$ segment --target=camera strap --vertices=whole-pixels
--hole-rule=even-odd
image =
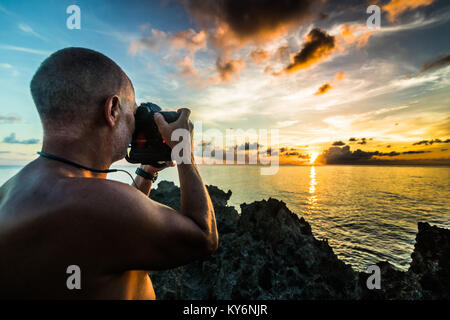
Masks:
[[[134,183],[136,186],[136,184],[133,178],[129,172],[125,170],[119,169],[100,169],[90,168],[77,163],[67,159],[51,154],[43,152],[37,152],[37,154],[47,158],[65,163],[76,167],[82,169],[94,172],[101,173],[109,173],[121,171],[126,173],[130,176]]]

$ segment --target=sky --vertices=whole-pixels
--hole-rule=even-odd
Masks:
[[[447,0],[323,1],[222,0],[104,1],[10,1],[0,0],[0,165],[24,164],[36,158],[42,142],[42,127],[29,90],[30,80],[42,61],[52,53],[66,47],[84,47],[99,51],[116,61],[129,76],[135,86],[137,103],[152,102],[170,110],[184,105],[192,109],[191,120],[201,122],[204,131],[215,129],[225,133],[226,129],[259,130],[279,129],[279,163],[292,164],[328,163],[419,164],[450,164],[450,4]],[[80,9],[80,29],[68,29],[66,22],[71,15],[65,12],[68,6],[76,4]],[[369,29],[367,7],[374,4],[381,9],[380,28]],[[216,151],[228,147],[205,134],[197,143]],[[239,150],[256,149],[257,142],[251,140]],[[258,151],[268,147],[260,143]]]

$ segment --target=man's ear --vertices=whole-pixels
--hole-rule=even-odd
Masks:
[[[119,116],[119,98],[116,94],[112,96],[108,97],[105,103],[104,108],[105,119],[110,127],[114,127],[116,124],[118,120]]]

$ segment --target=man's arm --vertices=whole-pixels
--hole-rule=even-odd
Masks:
[[[144,178],[138,175],[136,175],[134,181],[131,185],[141,191],[144,195],[149,196],[150,194],[151,189],[152,185],[152,181],[148,179],[144,179]],[[152,173],[148,169],[146,170],[144,165],[139,166],[145,171],[149,173]]]
[[[149,197],[151,189],[152,185],[152,181],[148,179],[144,179],[144,178],[138,175],[136,175],[135,180],[134,178],[135,182],[131,183],[131,185],[139,190],[144,194]],[[172,167],[176,165],[171,161],[166,161],[164,167],[160,168],[156,168],[150,165],[141,165],[140,168],[146,172],[152,174],[153,174],[162,170],[168,167]]]
[[[180,213],[190,218],[207,234],[210,244],[214,250],[217,248],[218,238],[214,209],[207,190],[201,178],[199,171],[195,164],[193,154],[193,128],[189,122],[190,110],[186,108],[178,109],[180,115],[178,120],[172,123],[167,123],[161,114],[156,114],[154,118],[162,137],[172,149],[179,143],[185,143],[185,149],[190,150],[190,155],[186,158],[190,159],[190,163],[178,163],[178,169],[180,184],[181,198],[180,209]],[[186,133],[183,138],[189,140],[180,142],[176,141],[172,141],[172,134],[175,130],[186,129]]]
[[[180,213],[189,217],[207,234],[213,250],[217,249],[218,237],[214,209],[209,194],[202,180],[197,167],[194,162],[193,156],[191,154],[191,164],[179,164],[178,169],[180,184],[181,199],[180,200]]]

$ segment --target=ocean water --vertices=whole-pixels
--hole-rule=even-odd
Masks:
[[[200,172],[205,183],[215,185],[224,190],[232,189],[232,196],[229,202],[240,212],[239,204],[273,197],[285,202],[290,210],[303,217],[311,224],[313,232],[318,239],[326,238],[338,256],[357,270],[365,270],[367,266],[382,260],[387,260],[399,269],[406,270],[409,265],[417,231],[417,222],[421,221],[450,229],[450,167],[392,166],[281,166],[277,174],[270,176],[260,175],[260,168],[256,166],[233,165],[235,166],[200,166]],[[0,170],[0,185],[22,168],[14,166],[2,166]],[[158,180],[169,180],[179,185],[176,168],[169,168],[162,171]],[[127,183],[131,182],[130,177],[124,173],[110,173],[107,178]],[[127,170],[134,175],[135,166],[112,166]]]

